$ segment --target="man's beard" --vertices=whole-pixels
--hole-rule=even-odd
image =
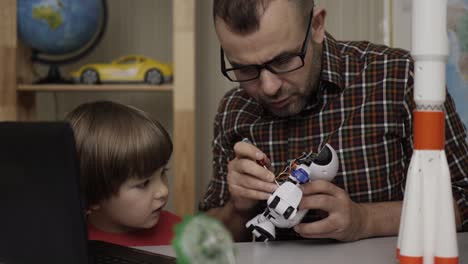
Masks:
[[[301,94],[295,93],[290,94],[294,100],[282,109],[273,109],[264,102],[266,101],[262,101],[263,107],[267,109],[274,115],[280,117],[286,117],[295,115],[301,112],[308,103],[314,103],[311,101],[316,98],[316,94],[318,85],[318,81],[313,81],[317,75],[313,72],[307,82],[307,87],[305,90],[305,94]],[[288,93],[287,89],[282,87],[279,89],[284,89],[286,94]],[[300,89],[294,89],[297,91]]]
[[[267,110],[272,114],[278,117],[286,117],[295,115],[301,112],[306,106],[308,102],[313,103],[317,100],[316,96],[318,89],[320,76],[321,72],[321,68],[322,44],[316,43],[312,41],[313,49],[312,59],[311,64],[312,62],[311,68],[308,74],[308,78],[306,82],[307,87],[301,93],[301,89],[297,89],[291,93],[287,90],[290,88],[282,87],[279,89],[279,93],[274,96],[276,98],[284,98],[286,94],[290,99],[287,100],[292,100],[289,104],[282,109],[272,109],[268,102],[271,102],[271,98],[256,98],[255,100]]]
[[[291,102],[288,106],[283,109],[279,110],[273,110],[270,108],[266,107],[273,114],[279,117],[283,117],[292,116],[297,114],[301,112],[306,106],[308,102],[313,103],[315,102],[319,84],[321,69],[322,44],[316,43],[312,41],[313,48],[312,51],[312,63],[310,71],[308,75],[309,77],[306,83],[308,86],[305,90],[305,95],[296,94],[297,98],[296,101]],[[294,94],[291,95],[294,96]]]
[[[284,109],[274,110],[269,107],[265,105],[266,108],[274,115],[279,117],[283,117],[292,116],[299,113],[305,106],[306,105],[309,98],[301,97],[297,97],[295,101],[290,102]]]

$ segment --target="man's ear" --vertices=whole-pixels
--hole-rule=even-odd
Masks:
[[[314,15],[312,21],[312,29],[311,29],[313,34],[312,37],[315,43],[322,43],[325,36],[325,26],[326,10],[323,8],[318,7],[315,11],[314,9]]]

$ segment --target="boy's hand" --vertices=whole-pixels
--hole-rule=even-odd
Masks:
[[[267,200],[271,194],[277,189],[277,185],[274,183],[275,177],[273,173],[268,169],[271,169],[271,165],[269,160],[264,153],[252,144],[245,142],[239,142],[234,145],[235,158],[229,162],[228,167],[227,182],[228,182],[231,199],[236,209],[242,211],[247,211],[253,208],[259,200]],[[266,168],[256,162],[261,160],[264,161]]]

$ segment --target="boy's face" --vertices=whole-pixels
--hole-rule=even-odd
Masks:
[[[148,178],[144,179],[130,178],[122,184],[117,195],[115,195],[99,204],[90,217],[91,222],[99,228],[105,231],[118,233],[123,232],[127,232],[136,229],[150,228],[158,223],[160,212],[167,202],[168,196],[168,182],[164,167],[159,169]]]

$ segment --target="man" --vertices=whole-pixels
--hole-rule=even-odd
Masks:
[[[239,82],[240,87],[230,91],[222,98],[215,121],[214,156],[214,177],[199,208],[223,221],[239,242],[250,237],[244,223],[260,212],[270,194],[276,190],[275,175],[282,171],[288,161],[299,157],[302,153],[317,152],[326,142],[334,147],[340,159],[340,169],[333,182],[314,181],[301,186],[304,194],[299,209],[311,209],[308,219],[293,229],[278,235],[279,239],[297,238],[331,238],[343,241],[352,241],[368,237],[394,235],[398,232],[406,174],[412,153],[412,112],[415,106],[413,99],[413,62],[408,52],[366,42],[338,42],[325,31],[325,10],[314,5],[312,0],[214,0],[213,8],[215,29],[221,44],[221,65],[223,74],[232,81]],[[451,172],[457,225],[458,230],[468,230],[468,149],[465,129],[455,111],[452,99],[448,95],[446,103],[446,152]],[[257,160],[266,160],[268,169],[256,164]],[[249,138],[253,144],[242,142],[242,138]],[[317,217],[317,212],[327,212],[323,217]]]

